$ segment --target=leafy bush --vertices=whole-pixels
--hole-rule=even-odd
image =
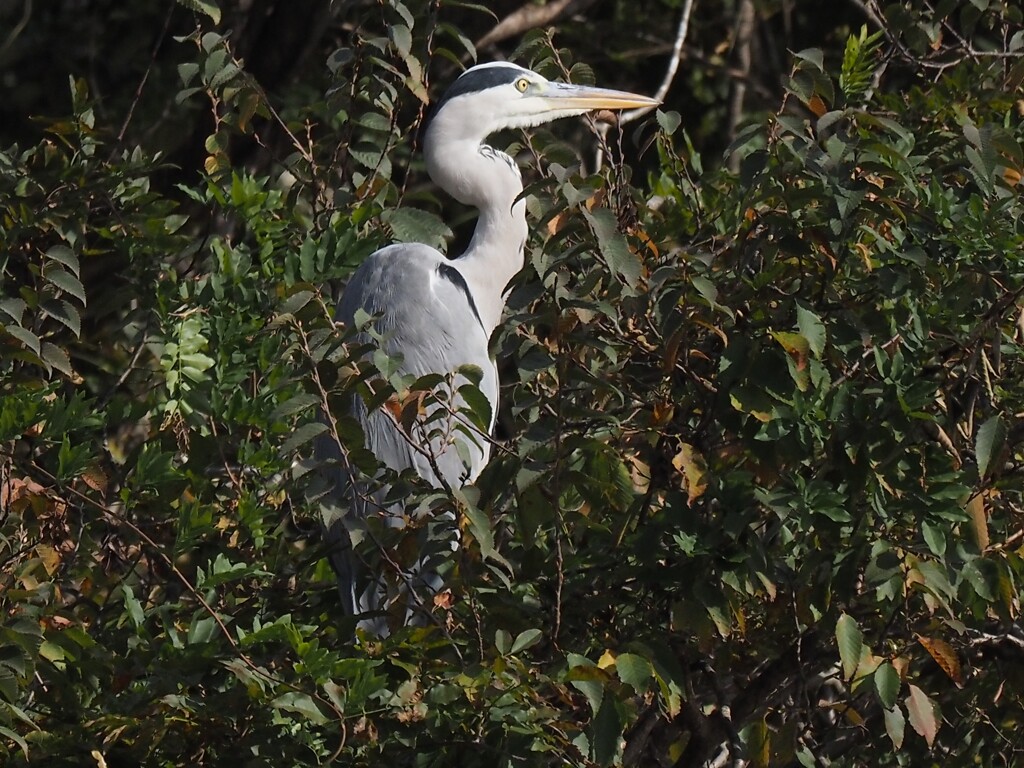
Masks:
[[[618,142],[629,158],[586,176],[561,127],[511,139],[530,165],[527,199],[533,234],[494,347],[505,368],[500,449],[475,487],[443,493],[400,478],[410,505],[458,515],[464,543],[435,606],[438,626],[359,640],[340,613],[321,538],[313,440],[326,429],[316,414],[360,385],[351,335],[331,320],[331,288],[388,239],[448,242],[464,217],[429,190],[407,139],[424,118],[429,60],[458,60],[473,43],[426,2],[383,3],[296,98],[269,95],[234,51],[217,3],[189,0],[200,26],[173,44],[178,82],[169,98],[204,119],[202,175],[184,176],[143,139],[124,149],[125,124],[72,78],[70,117],[48,120],[37,143],[0,149],[0,563],[0,734],[7,764],[486,765],[695,765],[737,757],[751,764],[898,764],[1014,761],[1021,751],[1021,561],[1022,244],[1021,12],[994,4],[891,4],[883,33],[847,29],[842,47],[798,52],[777,104],[748,118],[723,161],[700,153],[672,104]],[[590,77],[548,34],[526,34],[516,57],[549,76]],[[253,145],[270,156],[257,172],[236,158]],[[434,534],[414,527],[395,535],[396,550]],[[356,452],[360,438],[342,418],[337,439]],[[387,378],[389,361],[378,354],[371,366]]]

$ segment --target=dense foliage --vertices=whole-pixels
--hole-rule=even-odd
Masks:
[[[0,144],[0,744],[5,765],[716,765],[1015,764],[1024,752],[1024,632],[1019,625],[1024,567],[1024,202],[1024,17],[1013,2],[859,3],[825,13],[816,2],[700,2],[495,4],[522,28],[503,40],[487,7],[459,2],[242,3],[184,0],[157,8],[93,1],[0,6],[9,31],[0,46],[8,86]],[[680,72],[658,113],[610,132],[583,121],[496,138],[523,162],[532,236],[493,347],[503,367],[503,404],[492,462],[474,488],[436,490],[393,478],[412,509],[456,513],[464,544],[435,603],[436,625],[368,639],[341,616],[320,532],[322,486],[311,451],[315,438],[338,440],[367,471],[375,465],[337,405],[374,378],[380,404],[414,423],[438,381],[402,381],[382,354],[361,363],[350,332],[331,321],[333,296],[362,258],[389,240],[419,240],[457,251],[473,220],[429,185],[412,143],[431,96],[473,56],[506,55],[547,75],[652,93],[661,81],[681,14],[691,22]],[[412,524],[386,542],[396,558],[436,533]],[[565,8],[528,30],[522,10]]]

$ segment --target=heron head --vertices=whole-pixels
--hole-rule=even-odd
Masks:
[[[564,117],[574,116],[601,109],[625,109],[657,106],[660,102],[647,97],[622,91],[550,81],[533,71],[507,62],[494,62],[477,65],[467,70],[449,87],[436,108],[435,119],[443,116],[447,129],[467,136],[479,136],[481,140],[491,133],[508,128],[526,128]]]

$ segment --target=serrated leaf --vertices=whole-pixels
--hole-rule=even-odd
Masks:
[[[621,681],[633,687],[639,693],[645,692],[648,683],[654,673],[652,664],[645,658],[636,654],[624,653],[618,656],[615,663],[618,676]]]
[[[62,291],[76,297],[84,306],[86,303],[86,296],[84,287],[80,280],[69,272],[60,267],[50,268],[45,270],[44,275],[45,279]]]
[[[887,710],[895,706],[901,683],[898,673],[890,662],[884,662],[874,671],[874,682],[880,701]]]
[[[910,695],[905,699],[905,705],[907,709],[910,724],[916,732],[924,738],[931,748],[939,727],[934,705],[930,698],[916,685],[909,684]]]
[[[681,117],[679,113],[674,111],[663,111],[659,109],[656,112],[656,119],[659,126],[666,135],[672,135],[678,128],[681,123]]]
[[[1006,435],[1006,429],[1002,422],[1000,415],[996,414],[985,422],[977,431],[975,449],[979,477],[985,478],[992,462],[1001,452]]]
[[[399,24],[394,24],[389,26],[388,33],[391,40],[399,54],[403,59],[410,54],[412,43],[412,35],[409,27]]]
[[[74,372],[67,352],[62,348],[50,342],[43,342],[40,354],[41,359],[49,365],[61,372],[69,376],[73,376]]]
[[[286,441],[282,445],[280,449],[281,454],[286,455],[291,453],[312,440],[319,435],[328,430],[327,425],[320,422],[309,422],[298,427]]]
[[[36,355],[40,355],[41,349],[41,341],[35,334],[28,330],[18,326],[7,326],[4,330],[11,336],[33,351]]]
[[[950,644],[939,638],[930,638],[917,634],[917,640],[942,669],[958,687],[962,688],[964,684],[964,678],[960,662],[956,652]]]
[[[80,337],[81,333],[81,318],[80,314],[76,308],[68,302],[64,300],[57,301],[46,301],[41,304],[41,308],[44,313],[59,321],[67,327],[76,337]]]
[[[797,322],[800,333],[807,341],[809,348],[816,358],[820,359],[824,351],[827,339],[826,329],[820,318],[813,312],[798,305],[797,310]]]
[[[184,7],[203,14],[212,19],[215,24],[219,24],[221,20],[221,11],[215,0],[178,0],[178,3]]]
[[[860,661],[863,644],[863,636],[855,619],[847,614],[843,613],[837,622],[835,633],[842,663],[845,679],[850,680],[855,673]]]
[[[22,319],[27,308],[27,304],[23,299],[17,298],[7,298],[0,301],[0,311],[4,312],[14,322],[18,325],[22,325]]]
[[[432,213],[418,209],[403,207],[384,212],[381,217],[391,230],[394,237],[398,242],[409,243],[415,242],[427,244],[432,247],[443,248],[448,238],[454,237],[452,231],[445,222]]]
[[[509,653],[514,654],[533,646],[543,637],[543,632],[539,629],[534,628],[521,632],[515,639],[511,646]]]
[[[707,464],[702,454],[690,444],[681,443],[679,451],[672,460],[672,465],[682,476],[682,484],[688,495],[687,504],[690,505],[702,495],[708,486],[708,471]]]
[[[612,211],[606,208],[595,208],[590,210],[583,206],[581,210],[591,227],[597,240],[599,249],[611,272],[622,279],[631,288],[635,288],[641,273],[641,264],[638,256],[630,250],[625,238],[618,230],[618,223]]]
[[[896,750],[901,749],[904,740],[905,728],[905,719],[901,709],[897,706],[884,711],[884,721],[886,731]]]
[[[604,698],[604,686],[603,682],[606,678],[604,673],[595,666],[584,665],[573,667],[569,672],[568,677],[571,686],[583,693],[589,704],[594,715],[599,711]]]
[[[45,255],[47,259],[58,262],[67,267],[76,276],[80,276],[80,265],[78,257],[69,247],[62,245],[55,245],[46,251]]]

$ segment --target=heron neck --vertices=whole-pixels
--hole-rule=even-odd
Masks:
[[[524,200],[515,201],[518,192],[502,203],[479,208],[479,215],[472,239],[465,252],[455,260],[477,300],[485,330],[489,335],[500,322],[505,305],[505,293],[510,280],[522,269],[524,262],[524,249],[527,233]],[[523,188],[516,180],[519,191]]]
[[[524,201],[517,199],[523,189],[520,174],[512,159],[478,140],[471,139],[451,142],[438,146],[428,136],[426,150],[428,171],[436,184],[461,202],[478,208],[479,216],[472,239],[466,251],[455,260],[473,295],[485,330],[489,335],[500,322],[505,303],[504,293],[510,280],[522,268],[524,261],[523,249],[528,234]]]

